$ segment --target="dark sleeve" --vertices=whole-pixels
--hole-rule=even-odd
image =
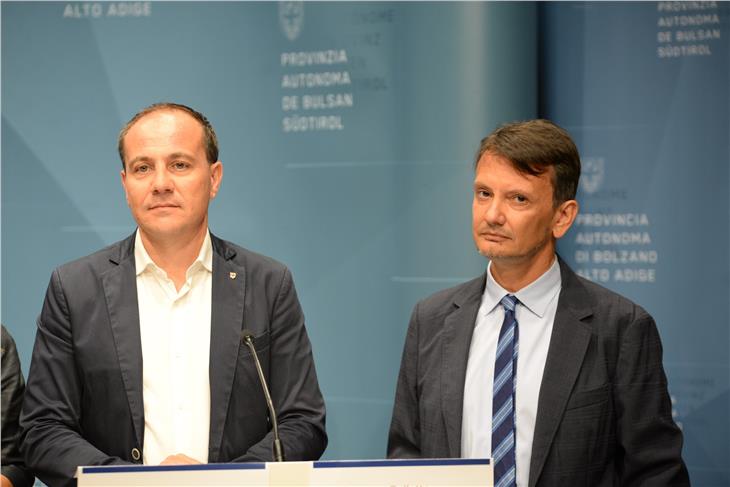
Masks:
[[[311,345],[305,328],[304,317],[289,270],[286,269],[283,275],[277,296],[274,302],[271,320],[271,339],[269,383],[273,402],[276,408],[280,436],[286,461],[309,461],[319,459],[327,446],[327,437],[325,429],[325,405],[319,387],[314,364]],[[263,439],[251,447],[244,456],[235,461],[262,460],[272,460],[273,430],[269,432]]]
[[[642,310],[635,321],[627,328],[621,342],[615,376],[615,402],[617,417],[617,430],[621,453],[616,460],[622,486],[690,486],[688,473],[681,456],[683,439],[682,434],[672,418],[672,409],[662,362],[662,346],[654,320]]]
[[[81,419],[82,384],[77,374],[74,356],[73,327],[60,276],[57,269],[52,276],[41,313],[38,319],[36,336],[20,423],[23,439],[22,447],[28,467],[45,483],[52,486],[76,485],[75,476],[77,466],[118,464],[127,463],[117,457],[111,457],[96,448],[82,436]]]
[[[421,446],[419,412],[419,393],[417,387],[419,326],[418,315],[419,306],[416,305],[411,317],[407,332],[398,380],[392,418],[388,437],[387,454],[388,458],[416,458],[421,456]]]
[[[25,385],[14,340],[7,331],[5,327],[1,325],[1,401],[0,408],[2,439],[2,475],[8,478],[12,483],[14,487],[24,487],[33,485],[34,478],[26,468],[19,447],[20,436],[18,423]]]

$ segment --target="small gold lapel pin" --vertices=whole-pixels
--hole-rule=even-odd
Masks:
[[[230,272],[229,275],[230,279],[236,279],[237,275],[237,273],[235,272]]]

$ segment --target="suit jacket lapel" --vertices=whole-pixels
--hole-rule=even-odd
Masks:
[[[209,371],[211,401],[209,443],[209,461],[214,462],[218,460],[230,397],[234,378],[241,338],[240,334],[244,326],[243,320],[245,285],[245,273],[243,268],[235,264],[232,260],[237,253],[221,240],[211,235],[213,251],[211,331]]]
[[[441,377],[442,391],[442,406],[446,428],[449,451],[450,457],[461,457],[461,435],[464,389],[466,371],[470,346],[476,318],[484,289],[485,275],[465,284],[463,289],[455,296],[453,304],[454,310],[444,319],[443,340],[443,364]]]
[[[556,313],[538,401],[538,409],[532,447],[529,478],[529,486],[535,486],[544,465],[570,395],[581,368],[586,351],[591,338],[591,332],[587,325],[580,321],[592,314],[591,301],[589,296],[575,274],[560,258],[562,287]]]
[[[102,284],[106,301],[114,343],[134,426],[135,433],[139,446],[143,446],[144,422],[144,410],[142,386],[142,356],[136,281],[135,263],[133,253],[135,233],[118,245],[118,253],[114,253],[109,260],[115,266],[101,275]]]

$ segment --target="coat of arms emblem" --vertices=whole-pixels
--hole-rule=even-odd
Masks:
[[[594,194],[599,188],[603,181],[605,173],[605,165],[603,157],[590,157],[582,160],[581,163],[582,167],[580,181],[580,186],[583,191],[588,194]]]
[[[278,8],[280,25],[285,36],[291,41],[295,40],[300,35],[304,21],[304,5],[303,1],[280,1]]]

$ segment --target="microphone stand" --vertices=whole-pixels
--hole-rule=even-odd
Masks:
[[[248,330],[244,330],[242,334],[244,342],[248,347],[254,359],[256,367],[262,387],[272,423],[274,439],[273,442],[273,455],[276,462],[284,462],[284,454],[278,430],[278,423],[276,414],[267,384],[253,342],[253,333]]]

